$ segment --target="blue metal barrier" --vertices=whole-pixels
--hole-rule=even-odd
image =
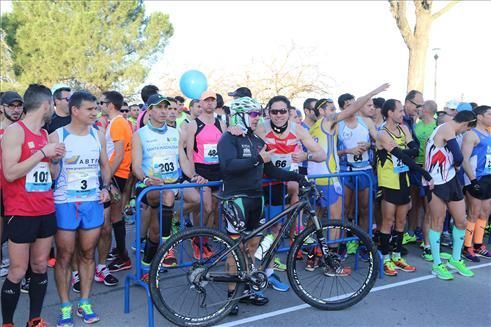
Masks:
[[[184,199],[183,190],[187,188],[199,188],[200,200],[199,206],[200,216],[199,218],[200,226],[203,226],[203,217],[204,213],[203,202],[203,187],[213,187],[222,185],[222,182],[212,182],[205,184],[188,183],[180,184],[173,184],[158,186],[151,186],[147,187],[138,195],[135,206],[136,210],[135,218],[136,222],[136,253],[134,274],[127,275],[125,280],[124,303],[124,312],[129,314],[130,306],[130,287],[131,282],[144,288],[146,292],[148,308],[148,326],[154,327],[154,316],[153,305],[148,284],[141,280],[144,273],[148,272],[148,268],[142,266],[141,261],[141,241],[140,237],[141,223],[141,206],[143,197],[148,193],[154,191],[159,191],[162,199],[162,193],[167,190],[177,190],[180,194],[180,216],[179,220],[181,229],[185,229],[184,212]],[[367,233],[372,237],[372,232],[371,228],[373,219],[373,181],[370,175],[362,171],[344,172],[336,174],[314,175],[308,175],[309,179],[328,178],[326,179],[339,178],[344,189],[344,177],[355,177],[355,189],[353,192],[355,196],[355,211],[354,216],[358,222],[358,181],[359,176],[364,176],[368,178],[369,182],[368,223],[368,229]],[[278,206],[270,206],[265,209],[265,217],[270,220],[287,206],[285,196],[282,200],[282,205]],[[271,193],[272,185],[270,180],[264,180],[263,183],[269,183],[269,203],[271,204],[272,197]],[[221,217],[221,209],[218,216],[219,229],[223,229],[223,223]],[[342,195],[342,219],[344,222],[344,198]],[[286,252],[290,249],[289,245],[278,250],[280,252]],[[299,219],[297,223],[298,232],[301,232],[302,223]],[[162,226],[162,211],[160,208],[159,213],[160,226]],[[359,253],[355,253],[355,270],[357,265]],[[346,237],[345,240],[356,240],[356,237]],[[283,194],[285,194],[286,183],[283,183]],[[381,261],[382,271],[380,278],[383,276],[383,262]],[[329,210],[327,210],[327,219],[330,220]],[[162,235],[159,236],[162,244]],[[313,203],[314,207],[317,203]]]

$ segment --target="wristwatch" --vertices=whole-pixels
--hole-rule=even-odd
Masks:
[[[310,161],[313,159],[313,154],[309,152],[307,154],[307,160]]]

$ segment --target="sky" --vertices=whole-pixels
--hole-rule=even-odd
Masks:
[[[168,14],[175,31],[159,62],[153,66],[146,82],[158,84],[163,74],[173,74],[177,81],[181,74],[190,69],[198,69],[206,75],[217,71],[233,76],[254,59],[267,61],[280,56],[282,51],[293,43],[298,48],[310,54],[301,60],[319,66],[320,70],[332,78],[331,94],[325,95],[336,97],[342,93],[348,92],[357,96],[365,94],[384,82],[390,82],[392,86],[382,97],[403,99],[406,89],[408,51],[391,15],[387,1],[178,1],[144,1],[148,12],[161,11]],[[463,1],[433,24],[430,41],[430,49],[439,47],[437,102],[441,106],[449,99],[491,104],[491,93],[488,88],[491,75],[491,43],[488,38],[491,33],[491,1]],[[429,50],[426,69],[425,99],[434,99],[434,64],[433,53]],[[11,3],[1,0],[2,11],[9,10]],[[447,2],[434,1],[434,12]],[[295,99],[293,104],[300,105],[302,99]],[[412,3],[408,7],[408,13],[413,14]],[[223,94],[233,90],[215,90]]]

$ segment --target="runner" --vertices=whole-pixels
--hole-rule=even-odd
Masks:
[[[187,155],[190,162],[194,164],[192,177],[196,173],[209,181],[217,181],[221,180],[220,168],[217,151],[217,145],[226,127],[224,123],[214,116],[214,111],[216,107],[216,93],[212,91],[205,91],[200,98],[200,104],[202,111],[199,117],[189,123],[187,127],[186,143]],[[218,191],[217,187],[212,188],[208,187],[203,187],[203,223],[208,227],[216,227],[218,215],[215,215],[216,207],[216,202],[212,198],[212,191]],[[205,256],[210,256],[212,252],[207,252]],[[204,248],[209,249],[205,246]]]
[[[8,219],[7,231],[9,254],[11,262],[8,275],[3,284],[1,295],[3,326],[13,326],[13,316],[20,296],[20,283],[26,272],[29,264],[32,270],[29,292],[30,303],[28,327],[35,326],[45,326],[44,320],[40,317],[48,282],[47,271],[47,263],[50,249],[56,229],[56,222],[49,166],[49,160],[58,160],[64,156],[65,150],[64,145],[60,143],[48,143],[48,133],[41,128],[53,114],[53,101],[51,91],[43,85],[31,84],[27,89],[24,95],[24,104],[25,118],[11,125],[5,132],[2,139],[2,180],[5,211],[5,215]]]
[[[373,160],[373,156],[371,149],[371,139],[377,139],[377,132],[374,124],[371,118],[364,117],[362,112],[369,113],[373,116],[373,99],[369,99],[362,107],[360,111],[360,115],[353,114],[338,123],[338,151],[340,167],[340,172],[361,172],[365,175],[357,176],[353,176],[344,178],[344,210],[346,218],[355,223],[358,223],[365,232],[369,232],[368,225],[369,187],[371,183],[375,178],[372,168]],[[358,248],[358,244],[355,240],[347,243],[347,253],[352,254],[356,253]],[[358,192],[358,217],[355,216],[355,198],[353,195],[356,189]],[[348,109],[350,105],[342,107]],[[361,253],[366,254],[366,251]]]
[[[429,183],[430,190],[433,186],[433,181],[430,175],[413,161],[419,150],[419,145],[412,138],[410,131],[403,123],[404,112],[400,100],[390,99],[383,104],[382,115],[386,118],[386,122],[378,133],[377,142],[377,166],[378,184],[382,192],[382,224],[380,228],[380,249],[384,259],[384,274],[391,276],[397,276],[397,268],[406,272],[414,272],[416,268],[408,264],[401,256],[403,235],[410,201],[409,180],[408,173],[410,169],[420,172]],[[391,232],[393,228],[392,241],[393,245],[392,256],[389,255]]]
[[[132,149],[132,170],[138,180],[136,192],[137,196],[148,186],[178,183],[182,172],[191,177],[191,182],[202,183],[208,182],[202,176],[192,174],[192,167],[184,153],[183,144],[177,129],[168,127],[166,123],[172,101],[160,95],[156,94],[151,96],[148,101],[149,106],[147,110],[149,119],[146,125],[134,135]],[[162,210],[162,224],[161,228],[164,241],[170,237],[174,208],[176,190],[164,190],[160,199],[160,191],[151,191],[143,197],[142,202],[151,207],[150,227],[142,261],[143,265],[148,267],[154,257],[160,243],[159,216],[159,211]],[[177,261],[172,250],[164,259],[164,266],[169,267],[176,265]],[[196,194],[199,201],[199,194],[194,190]]]
[[[364,96],[360,97],[344,110],[338,113],[332,111],[332,103],[329,103],[328,99],[320,99],[316,104],[315,109],[319,110],[323,118],[318,120],[310,129],[310,133],[313,138],[327,153],[327,161],[322,163],[309,162],[308,171],[308,175],[327,174],[336,174],[339,170],[339,160],[337,152],[337,143],[339,122],[359,111],[366,103],[369,99],[388,88],[390,84],[384,84]],[[341,219],[342,209],[342,195],[343,191],[338,178],[321,178],[316,180],[316,183],[323,193],[318,203],[317,212],[318,217],[323,217],[328,209],[330,219]],[[331,272],[331,275],[346,276],[352,273],[350,267],[345,267],[336,272]],[[315,257],[311,267],[307,267],[312,272],[317,266]],[[340,250],[333,247],[332,251]]]
[[[475,274],[466,267],[461,255],[467,222],[465,204],[461,186],[456,173],[463,161],[462,153],[456,139],[456,135],[464,132],[476,125],[476,115],[471,111],[462,111],[457,113],[453,120],[437,127],[428,140],[426,147],[425,168],[432,176],[435,185],[433,191],[429,193],[428,198],[430,213],[430,224],[429,237],[433,263],[432,273],[440,279],[447,280],[453,279],[452,273],[448,271],[447,267],[454,268],[463,276],[471,277]],[[440,255],[440,238],[447,209],[454,219],[454,224],[452,233],[453,241],[452,257],[448,261],[447,266],[442,263]]]
[[[103,134],[92,127],[96,119],[97,113],[96,97],[85,91],[73,93],[69,102],[69,110],[71,117],[71,121],[67,126],[59,128],[49,137],[51,143],[64,143],[66,150],[65,157],[60,161],[51,161],[56,172],[54,195],[58,230],[56,234],[57,262],[55,269],[55,278],[61,305],[58,326],[73,326],[73,318],[72,305],[69,298],[68,287],[71,275],[71,261],[75,251],[79,252],[77,265],[79,270],[80,282],[80,300],[77,307],[77,315],[81,317],[85,323],[94,323],[99,321],[99,316],[93,312],[89,298],[95,267],[94,253],[104,220],[102,203],[109,200],[110,174],[110,169],[105,151],[105,144]],[[99,185],[99,178],[101,174],[104,185]]]
[[[7,127],[21,119],[23,112],[23,100],[21,96],[17,93],[12,91],[8,91],[3,93],[0,99],[0,106],[2,110],[3,118],[0,124],[0,141]],[[0,238],[1,242],[0,247],[3,245],[4,239],[3,231],[4,223],[3,217],[5,217],[4,212],[3,199],[1,186],[2,186],[0,181]],[[5,277],[8,273],[9,259],[3,257],[3,252],[0,248],[0,256],[1,262],[0,273],[0,277]],[[1,147],[0,149],[0,162],[1,160]],[[0,164],[0,176],[1,174],[1,162]]]
[[[71,94],[71,88],[67,85],[61,84],[57,84],[52,88],[55,110],[53,114],[49,123],[44,126],[44,127],[48,132],[49,135],[57,129],[57,128],[62,127],[70,123],[71,117],[69,111],[68,105]]]
[[[466,174],[465,179],[466,185],[464,189],[469,207],[467,224],[464,242],[464,249],[463,256],[470,261],[475,262],[480,262],[479,257],[491,259],[491,254],[483,243],[484,234],[488,219],[491,212],[491,131],[491,106],[479,106],[473,110],[477,117],[477,126],[464,135],[462,147],[463,161],[462,165]]]
[[[129,113],[128,120],[131,122],[133,131],[137,131],[136,130],[137,119],[140,113],[140,108],[138,104],[133,104],[129,106]]]
[[[123,104],[123,96],[119,93],[115,91],[107,91],[102,94],[100,101],[102,111],[108,115],[110,122],[107,128],[105,137],[107,153],[111,169],[112,183],[114,190],[111,190],[112,195],[117,194],[111,203],[111,207],[110,220],[113,227],[116,244],[116,251],[112,251],[112,261],[108,267],[109,271],[114,272],[131,269],[131,261],[126,250],[125,231],[125,223],[122,218],[122,207],[121,194],[124,189],[130,173],[131,157],[131,143],[132,131],[126,120],[122,116],[119,111]],[[105,246],[104,253],[99,253],[99,263],[97,267],[96,276],[104,269],[105,264],[104,260],[110,247],[110,231],[108,236],[107,231],[104,227],[101,236],[100,242],[104,242]]]

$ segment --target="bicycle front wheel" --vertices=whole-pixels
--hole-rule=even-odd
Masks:
[[[322,233],[329,247],[329,260],[324,256],[313,225],[308,227],[296,238],[288,255],[287,264],[287,274],[293,290],[303,301],[314,307],[324,310],[342,310],[357,303],[367,295],[377,279],[379,258],[376,250],[368,234],[362,231],[359,227],[335,221],[331,221],[328,225],[323,227]],[[300,251],[308,255],[302,260],[296,260],[296,254]]]
[[[242,294],[243,284],[213,281],[209,276],[231,276],[246,270],[244,257],[238,246],[222,260],[216,260],[235,244],[227,235],[217,230],[205,228],[191,228],[174,235],[165,242],[159,249],[151,264],[149,274],[149,284],[151,296],[156,309],[167,319],[178,326],[206,326],[214,324],[227,315],[236,301],[238,294]],[[170,259],[173,255],[177,260],[177,265],[169,267]],[[233,293],[231,297],[228,296],[229,289]]]

